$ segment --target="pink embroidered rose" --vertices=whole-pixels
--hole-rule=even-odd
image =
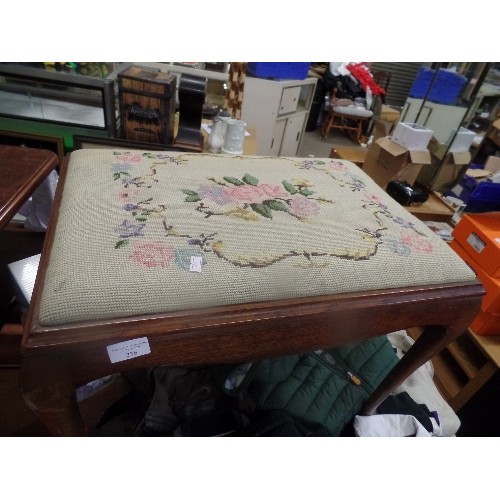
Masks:
[[[266,195],[266,199],[273,199],[277,198],[286,199],[290,198],[290,195],[280,186],[266,184],[262,184],[258,186],[261,190],[264,195]]]
[[[134,242],[133,247],[133,252],[129,257],[132,262],[140,266],[151,268],[156,267],[168,268],[170,265],[175,255],[174,247],[168,246],[161,242]]]
[[[329,165],[329,167],[333,170],[340,172],[345,172],[348,170],[346,166],[342,163],[337,161],[331,161]]]
[[[264,201],[276,198],[289,198],[289,196],[281,187],[267,184],[257,185],[259,186],[247,185],[232,186],[224,189],[224,195],[230,198],[235,203],[261,203]]]
[[[410,234],[405,234],[401,236],[401,242],[414,249],[426,253],[432,253],[433,249],[432,243],[425,239],[416,235]]]
[[[141,156],[137,154],[124,154],[116,157],[117,160],[128,162],[136,162],[136,163],[141,161]]]
[[[124,201],[133,200],[137,198],[139,194],[139,190],[137,189],[121,189],[121,190],[114,193],[114,197],[119,201]]]
[[[306,218],[318,214],[320,210],[320,208],[317,202],[309,199],[301,195],[297,195],[291,198],[290,205],[290,213],[300,218]]]

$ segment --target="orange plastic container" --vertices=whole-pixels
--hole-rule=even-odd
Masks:
[[[470,329],[477,335],[500,335],[500,314],[494,314],[481,311],[475,318],[470,325]]]
[[[473,258],[455,239],[450,242],[450,247],[467,263],[476,274],[478,279],[482,282],[487,294],[483,298],[481,308],[483,312],[498,314],[500,314],[500,278],[494,278],[485,273],[481,267]]]
[[[485,212],[487,213],[468,214],[464,214],[461,219],[452,232],[454,238],[482,269],[489,277],[500,278],[500,212]]]

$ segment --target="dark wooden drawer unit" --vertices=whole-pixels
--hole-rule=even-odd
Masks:
[[[166,144],[172,144],[174,134],[176,77],[169,73],[162,72],[149,68],[137,66],[131,66],[118,75],[120,115],[122,137],[127,140]]]

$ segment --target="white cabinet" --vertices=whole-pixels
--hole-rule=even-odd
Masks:
[[[246,122],[247,126],[255,129],[257,137],[257,154],[269,156],[296,156],[298,152],[307,122],[317,82],[317,78],[307,78],[303,80],[270,80],[251,77],[247,77],[245,81],[242,110],[242,120]]]

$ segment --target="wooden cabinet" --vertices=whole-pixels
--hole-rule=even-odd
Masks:
[[[283,80],[279,81],[250,77],[246,77],[245,82],[242,110],[242,120],[246,122],[248,127],[256,129],[257,135],[257,154],[273,156],[296,156],[299,150],[309,114],[317,82],[317,78],[307,78],[303,80]]]
[[[460,410],[486,383],[500,369],[500,336],[479,336],[468,330],[437,355],[432,358],[434,369],[434,380],[443,397],[455,411]],[[417,328],[408,329],[408,333],[413,339],[417,339],[420,334],[421,330]]]

